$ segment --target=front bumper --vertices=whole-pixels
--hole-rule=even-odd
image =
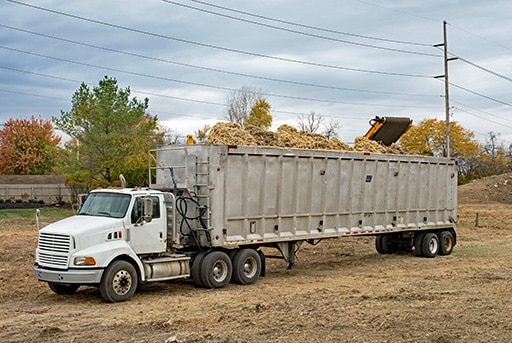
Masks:
[[[40,281],[59,283],[76,284],[96,284],[100,283],[104,270],[105,269],[79,269],[57,270],[43,268],[36,264],[34,266],[34,277]]]

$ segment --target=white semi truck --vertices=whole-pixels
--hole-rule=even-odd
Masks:
[[[73,294],[81,285],[98,286],[102,297],[109,302],[125,301],[132,297],[138,284],[190,277],[196,286],[219,289],[229,283],[252,284],[265,273],[265,256],[260,248],[275,248],[290,267],[294,264],[299,249],[304,242],[315,244],[324,239],[357,236],[375,236],[376,251],[383,254],[406,250],[425,257],[450,254],[456,242],[457,168],[453,159],[405,155],[219,145],[163,146],[150,152],[150,187],[93,190],[88,196],[77,215],[49,225],[39,231],[34,270],[36,279],[46,282],[53,291],[59,294]]]

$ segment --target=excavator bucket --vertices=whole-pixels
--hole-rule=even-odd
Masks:
[[[369,121],[371,126],[367,133],[363,136],[371,140],[377,141],[381,143],[386,146],[388,146],[397,141],[412,125],[412,121],[410,118],[402,117],[379,117],[377,116],[373,119]]]

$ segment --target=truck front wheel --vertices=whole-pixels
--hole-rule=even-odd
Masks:
[[[201,264],[201,282],[205,288],[221,288],[227,285],[231,279],[232,273],[232,263],[228,255],[221,251],[212,251],[204,256],[204,258]]]
[[[48,282],[48,285],[51,290],[55,293],[59,295],[70,295],[74,294],[79,287],[81,285],[75,284],[61,284],[52,282]]]
[[[253,249],[240,249],[236,254],[233,259],[233,273],[232,277],[234,282],[243,285],[252,284],[256,282],[260,275],[262,266],[261,259],[259,253]]]
[[[131,298],[135,292],[138,282],[138,278],[137,273],[133,265],[126,261],[118,260],[110,264],[106,270],[103,276],[99,287],[101,295],[105,301],[112,302],[120,302],[125,301]]]

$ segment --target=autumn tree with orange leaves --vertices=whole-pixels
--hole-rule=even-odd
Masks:
[[[0,174],[11,175],[38,175],[51,174],[56,164],[59,153],[59,145],[62,139],[55,132],[52,124],[50,120],[37,119],[33,116],[29,119],[10,119],[5,123],[3,128],[0,132]]]

